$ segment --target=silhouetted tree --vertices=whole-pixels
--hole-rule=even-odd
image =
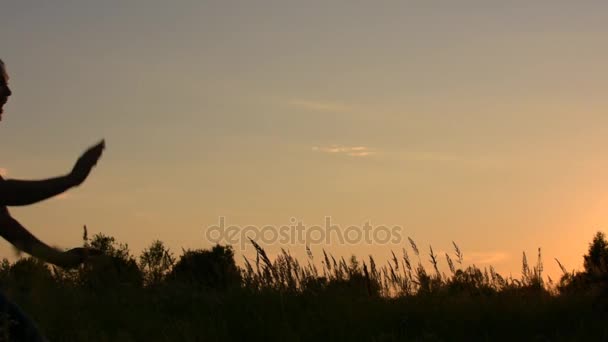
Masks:
[[[175,263],[175,259],[169,249],[164,246],[163,242],[159,240],[155,240],[148,248],[144,250],[140,256],[140,267],[143,272],[145,284],[149,286],[157,285],[162,281],[164,276],[171,270],[171,268]]]
[[[105,235],[101,233],[97,233],[90,242],[90,246],[101,251],[105,255],[111,256],[126,260],[132,258],[129,249],[128,244],[118,244],[114,237]]]
[[[608,242],[603,232],[597,232],[589,246],[588,252],[584,257],[584,272],[577,272],[567,273],[563,275],[558,286],[559,293],[578,293],[582,292],[605,293],[608,289]]]
[[[588,254],[584,256],[584,264],[585,272],[593,279],[604,279],[608,274],[608,242],[603,232],[597,232],[592,242],[589,247]]]

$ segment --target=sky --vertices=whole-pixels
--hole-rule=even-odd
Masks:
[[[81,245],[83,224],[92,235],[101,232],[129,245],[135,255],[159,238],[178,256],[184,248],[210,248],[209,230],[223,219],[227,225],[264,227],[302,222],[306,226],[323,225],[327,217],[344,232],[350,225],[401,227],[399,243],[368,242],[311,244],[312,253],[318,255],[323,248],[338,256],[372,256],[381,261],[409,246],[407,236],[416,241],[426,261],[429,244],[440,255],[453,252],[452,240],[463,250],[466,263],[484,267],[492,265],[503,274],[520,274],[523,251],[533,264],[541,247],[546,272],[555,278],[560,275],[555,257],[570,270],[582,268],[582,258],[596,230],[606,231],[608,220],[608,157],[604,148],[608,142],[608,46],[604,43],[608,28],[608,3],[559,1],[160,1],[156,0],[50,1],[23,0],[3,3],[0,17],[1,57],[6,64],[13,92],[0,125],[0,170],[6,178],[37,179],[66,174],[84,149],[104,137],[108,148],[85,184],[45,203],[11,209],[14,216],[46,243],[63,248]],[[284,248],[305,259],[305,243],[262,243],[273,256]],[[0,242],[0,255],[13,259],[15,254],[8,242]],[[250,245],[243,251],[237,246],[237,255],[255,256]]]

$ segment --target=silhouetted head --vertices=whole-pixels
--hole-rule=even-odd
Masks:
[[[12,93],[8,85],[9,76],[8,75],[4,64],[2,60],[0,60],[0,121],[2,120],[3,108],[8,100],[8,98]]]

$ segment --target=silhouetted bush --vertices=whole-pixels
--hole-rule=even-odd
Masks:
[[[54,281],[53,275],[47,264],[40,260],[32,257],[28,257],[20,259],[10,266],[8,273],[8,279],[5,280],[8,286],[16,289],[19,291],[29,291],[36,287],[43,287],[53,285]]]
[[[81,278],[84,285],[91,288],[102,289],[118,285],[126,285],[140,287],[143,285],[143,275],[134,259],[125,259],[114,256],[109,256],[101,258],[97,258],[89,263],[83,270]]]
[[[143,285],[143,275],[135,260],[129,251],[128,245],[124,244],[118,244],[113,237],[108,236],[101,234],[96,234],[90,243],[91,247],[95,248],[103,252],[104,256],[92,258],[80,271],[79,277],[81,284],[93,289],[107,289],[114,286],[123,285],[134,286],[139,287]]]
[[[185,251],[168,275],[169,280],[191,285],[222,290],[225,289],[239,287],[241,284],[241,274],[234,260],[234,253],[232,247],[228,246],[222,246],[218,244],[210,250],[189,250]]]

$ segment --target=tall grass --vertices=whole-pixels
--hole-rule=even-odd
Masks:
[[[420,261],[423,256],[414,240],[409,238],[410,248],[417,260],[413,262],[407,248],[403,248],[400,257],[392,251],[390,260],[380,264],[371,256],[365,260],[359,260],[353,256],[348,261],[343,257],[338,259],[323,249],[320,256],[322,266],[320,270],[315,266],[313,252],[307,247],[307,259],[303,264],[284,249],[271,261],[264,248],[252,240],[251,242],[257,252],[255,260],[244,259],[243,281],[246,288],[259,291],[266,290],[300,293],[329,290],[339,288],[345,291],[361,291],[371,296],[398,297],[420,295],[465,293],[470,294],[487,294],[518,290],[543,292],[547,294],[556,293],[556,289],[552,281],[544,281],[542,275],[543,267],[541,251],[539,248],[536,264],[530,268],[525,252],[522,259],[522,278],[504,277],[497,273],[492,266],[482,269],[474,265],[463,266],[463,254],[457,244],[453,242],[454,250],[453,257],[446,253],[445,257],[450,273],[441,272],[439,268],[439,257],[430,245],[428,255],[432,270],[427,270]]]
[[[521,278],[505,277],[497,273],[493,267],[482,268],[464,263],[464,254],[455,242],[453,252],[440,256],[430,247],[424,253],[412,238],[400,252],[392,252],[389,260],[380,262],[371,256],[365,259],[337,257],[325,249],[315,253],[307,246],[305,259],[298,259],[285,249],[272,259],[262,246],[251,240],[256,252],[255,258],[244,258],[243,267],[236,266],[232,248],[218,245],[211,250],[187,250],[177,259],[157,240],[137,260],[125,246],[106,236],[98,235],[86,243],[104,250],[110,257],[109,262],[93,263],[72,271],[57,269],[31,258],[22,259],[14,263],[0,262],[0,282],[4,291],[37,321],[51,341],[210,341],[241,340],[285,341],[347,340],[384,341],[499,341],[523,340],[544,341],[607,340],[608,332],[605,322],[608,314],[604,292],[577,292],[567,285],[573,283],[584,288],[586,276],[580,273],[566,273],[558,285],[543,277],[543,264],[540,248],[532,265],[523,253]],[[0,341],[6,331],[0,324]],[[424,268],[422,260],[428,260],[430,267]]]

